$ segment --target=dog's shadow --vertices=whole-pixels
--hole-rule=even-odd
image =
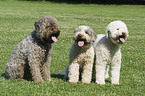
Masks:
[[[63,75],[55,74],[51,74],[51,77],[54,78],[60,79],[67,82],[68,81],[68,77],[67,79],[63,77],[65,76]],[[2,77],[6,79],[8,78],[5,77],[5,73],[1,74],[1,78]],[[109,80],[105,80],[105,82],[110,83],[112,82]],[[90,81],[93,82],[95,82],[95,80]],[[29,81],[31,80],[26,80]],[[80,80],[79,79],[79,81],[80,81]]]
[[[3,73],[2,72],[1,77],[6,78],[5,75],[5,73]]]
[[[51,77],[61,79],[65,78],[64,77],[63,75],[55,74],[51,74]]]
[[[63,75],[55,74],[51,74],[52,79],[53,78],[62,79],[62,80],[67,82],[68,81],[68,77],[67,79],[63,77],[65,76]],[[106,79],[105,82],[109,84],[112,82],[108,79]],[[95,83],[95,80],[93,78],[91,82]],[[78,80],[81,81],[81,78]]]
[[[63,75],[55,74],[51,74],[52,79],[53,78],[64,79],[64,76]],[[9,78],[6,78],[5,73],[2,73],[1,76],[2,77],[7,79]],[[28,79],[28,81],[29,81],[29,80]]]

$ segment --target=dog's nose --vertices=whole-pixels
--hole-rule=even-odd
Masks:
[[[127,35],[126,32],[122,32],[122,35]]]
[[[55,29],[54,31],[55,33],[59,33],[62,32],[58,29]]]
[[[79,32],[78,37],[82,37],[82,34],[80,33]]]

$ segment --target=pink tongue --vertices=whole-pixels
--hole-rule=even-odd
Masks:
[[[122,42],[125,42],[124,38],[120,38],[121,43]]]
[[[84,45],[84,41],[79,41],[78,44],[78,46],[82,47]]]
[[[57,38],[54,36],[51,37],[54,42],[57,42]]]

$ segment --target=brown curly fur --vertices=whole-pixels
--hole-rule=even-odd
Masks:
[[[34,27],[35,25],[35,30],[26,38],[19,43],[15,48],[11,55],[9,60],[6,66],[5,73],[5,77],[11,79],[21,79],[32,80],[35,82],[42,82],[45,80],[51,80],[50,73],[50,65],[51,59],[50,55],[51,53],[53,40],[50,38],[53,36],[58,37],[60,33],[60,30],[58,25],[58,21],[53,17],[49,16],[46,16],[42,18],[35,22]]]

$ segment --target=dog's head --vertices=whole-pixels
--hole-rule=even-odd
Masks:
[[[125,23],[121,21],[114,21],[109,24],[108,25],[106,28],[107,38],[111,40],[114,44],[123,44],[127,38],[128,36],[128,31],[127,27]]]
[[[57,37],[59,36],[60,32],[60,31],[57,19],[53,18],[55,17],[48,16],[44,16],[46,17],[41,18],[34,23],[36,24],[34,24],[36,32],[37,38],[40,38],[41,41],[47,44],[50,44],[54,42],[57,42]]]
[[[88,26],[80,26],[76,28],[74,32],[73,38],[78,45],[80,47],[87,46],[89,44],[93,43],[96,39],[96,35],[92,28],[91,28]]]

